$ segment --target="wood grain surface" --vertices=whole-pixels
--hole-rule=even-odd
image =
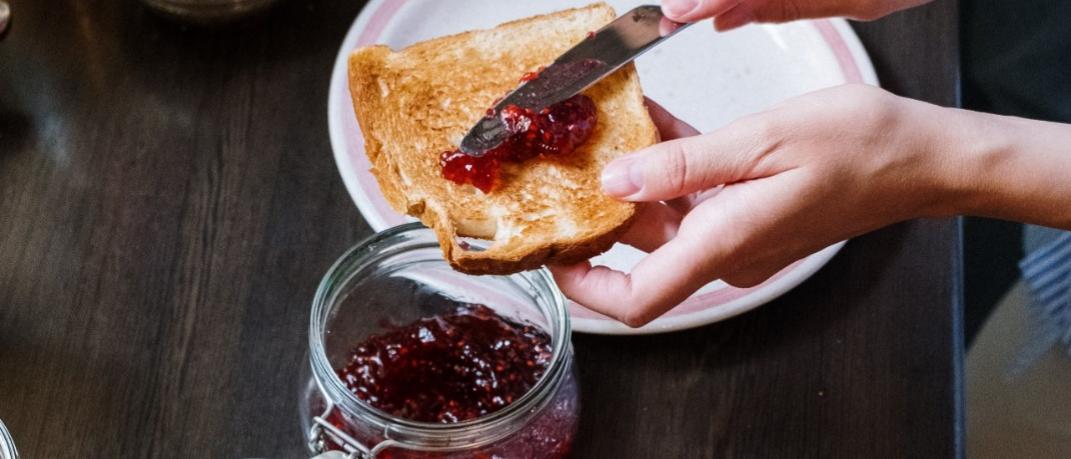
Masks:
[[[325,111],[329,73],[340,41],[364,2],[356,0],[287,1],[262,17],[220,29],[196,29],[161,20],[132,0],[12,0],[13,28],[0,46],[0,414],[26,458],[95,457],[301,457],[304,451],[297,415],[297,375],[305,360],[309,304],[320,276],[339,254],[370,232],[346,194],[330,154]],[[783,298],[742,317],[692,331],[641,338],[575,336],[583,396],[582,428],[576,445],[577,457],[947,457],[960,455],[959,235],[956,221],[909,222],[857,239],[815,277]],[[857,27],[886,87],[898,93],[946,105],[956,104],[958,74],[956,2],[942,2]]]

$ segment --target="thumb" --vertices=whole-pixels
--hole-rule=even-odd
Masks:
[[[658,144],[617,159],[604,168],[601,178],[603,190],[609,196],[629,201],[665,201],[719,186],[755,178],[755,171],[762,149],[753,137],[732,126],[710,134],[679,139]]]

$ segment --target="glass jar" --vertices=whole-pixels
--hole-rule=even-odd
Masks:
[[[142,0],[146,5],[163,14],[174,18],[195,23],[206,24],[222,23],[234,20],[264,9],[276,2],[278,0]]]
[[[16,449],[12,438],[4,423],[0,419],[0,459],[18,459],[18,453]]]
[[[316,293],[311,312],[309,367],[304,370],[300,408],[302,425],[311,452],[343,451],[353,458],[380,457],[503,457],[554,458],[567,456],[576,430],[579,402],[565,300],[546,269],[505,276],[469,276],[453,270],[443,258],[434,232],[418,224],[407,224],[377,234],[350,250],[328,270]],[[551,357],[543,373],[526,394],[497,411],[475,419],[452,424],[417,422],[386,413],[357,398],[338,376],[335,369],[345,367],[353,347],[366,338],[383,332],[391,324],[404,324],[456,310],[459,304],[483,304],[508,321],[536,327],[550,337]]]

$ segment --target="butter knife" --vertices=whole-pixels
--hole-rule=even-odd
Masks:
[[[634,9],[616,19],[559,57],[534,78],[522,83],[499,102],[488,115],[478,121],[461,142],[460,150],[470,156],[481,157],[488,151],[502,144],[510,135],[500,116],[501,110],[510,105],[537,111],[576,95],[688,26],[689,24],[676,23],[664,17],[659,6],[645,5]]]

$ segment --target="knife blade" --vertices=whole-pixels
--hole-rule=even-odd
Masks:
[[[563,54],[533,78],[522,83],[494,106],[487,116],[478,121],[461,142],[460,150],[469,156],[480,157],[490,150],[500,145],[509,137],[510,133],[500,116],[502,109],[511,105],[537,111],[567,99],[583,91],[657,45],[690,25],[674,22],[664,17],[659,6],[645,5],[634,9],[616,19]]]

